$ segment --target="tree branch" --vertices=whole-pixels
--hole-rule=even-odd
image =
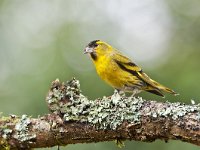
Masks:
[[[52,113],[39,118],[32,118],[25,115],[19,117],[12,115],[8,117],[0,117],[0,149],[23,149],[47,147],[51,147],[57,145],[62,145],[80,143],[88,143],[106,141],[112,141],[116,139],[119,141],[124,140],[133,140],[151,142],[157,139],[168,141],[170,139],[179,140],[200,146],[200,109],[199,105],[187,105],[179,103],[148,101],[145,100],[140,97],[127,97],[124,95],[119,95],[116,91],[112,96],[94,100],[88,100],[88,98],[81,94],[79,81],[74,79],[66,83],[60,83],[58,79],[54,81],[46,98],[49,109]]]

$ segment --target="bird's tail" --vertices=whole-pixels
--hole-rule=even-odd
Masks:
[[[161,92],[164,92],[172,94],[176,96],[176,95],[180,95],[171,89],[162,85],[159,83],[151,79],[151,80],[153,83],[153,84],[146,86],[148,87],[144,90],[146,91],[160,96],[164,97],[163,93]]]
[[[174,95],[178,95],[179,94],[174,91],[170,89],[155,81],[151,79],[148,75],[143,72],[139,72],[138,75],[139,73],[140,78],[142,78],[143,82],[144,80],[147,86],[146,87],[145,86],[143,90],[147,91],[154,94],[164,97],[163,93],[161,92],[166,92]]]

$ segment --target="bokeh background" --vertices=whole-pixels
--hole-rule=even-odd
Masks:
[[[66,81],[74,77],[80,80],[82,91],[86,95],[91,99],[113,94],[113,89],[100,80],[89,57],[83,54],[84,47],[91,41],[97,39],[101,39],[109,43],[127,55],[146,71],[153,78],[181,94],[176,97],[168,95],[165,99],[146,93],[142,93],[139,95],[147,99],[176,101],[180,101],[189,104],[193,98],[199,104],[200,92],[199,79],[200,73],[200,0],[194,0],[110,0],[41,0],[0,0],[0,111],[3,115],[16,114],[18,115],[27,114],[35,117],[49,113],[44,99],[52,81],[58,78],[62,81]],[[196,150],[200,147],[177,141],[170,141],[167,144],[163,141],[158,141],[150,143],[130,141],[125,142],[126,146],[123,150],[156,150],[160,149],[165,150],[177,149],[188,150]],[[77,150],[84,150],[88,149],[103,150],[113,150],[118,149],[114,142],[107,143],[85,144],[70,145],[60,149]]]

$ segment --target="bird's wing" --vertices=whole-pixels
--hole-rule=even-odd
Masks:
[[[164,91],[172,94],[177,95],[177,93],[170,89],[155,81],[150,78],[147,74],[143,72],[141,68],[139,67],[128,58],[120,53],[116,53],[113,57],[113,59],[121,69],[127,72],[128,72],[134,76],[135,76],[144,83],[148,84],[147,85],[147,89],[145,89],[145,90],[161,96],[163,96],[162,92],[160,91]]]
[[[157,88],[160,84],[150,78],[146,73],[142,72],[138,72],[139,75],[145,82],[154,87]]]
[[[123,66],[124,67],[129,70],[131,70],[137,72],[143,70],[134,63],[127,57],[118,52],[116,52],[113,56],[114,61],[119,65]]]
[[[113,57],[114,60],[122,70],[126,71],[137,77],[144,82],[149,84],[150,85],[154,87],[157,87],[158,85],[158,83],[151,79],[148,75],[143,72],[141,68],[134,63],[127,57],[123,55],[118,52],[114,54]]]

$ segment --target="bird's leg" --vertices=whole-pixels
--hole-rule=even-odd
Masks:
[[[125,92],[124,91],[119,89],[115,89],[114,93],[118,93],[119,95],[124,96],[125,94]]]
[[[133,97],[137,94],[141,92],[141,90],[135,89],[132,91],[132,93],[131,97]]]
[[[138,93],[134,90],[131,95],[131,97],[135,97],[133,96],[137,94]]]

